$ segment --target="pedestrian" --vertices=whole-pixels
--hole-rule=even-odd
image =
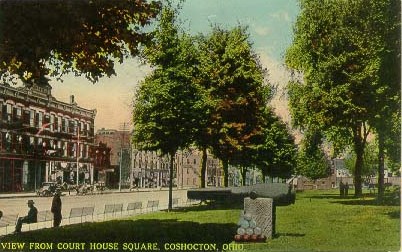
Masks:
[[[345,196],[348,196],[349,185],[347,181],[344,187],[345,192]]]
[[[345,195],[345,186],[342,181],[340,181],[339,186],[340,192],[340,196],[343,198]]]
[[[3,214],[3,213],[0,209],[0,220],[2,218]]]
[[[14,233],[19,233],[21,232],[22,224],[25,223],[36,223],[37,221],[37,217],[38,211],[36,207],[34,205],[34,201],[29,199],[27,203],[29,208],[28,215],[23,217],[18,218]]]
[[[56,189],[56,191],[52,201],[51,211],[53,214],[54,219],[53,220],[53,227],[59,227],[60,224],[62,219],[61,208],[62,210],[62,204],[61,199],[60,197],[61,193],[60,189]]]

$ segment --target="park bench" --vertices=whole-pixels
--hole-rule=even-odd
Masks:
[[[150,209],[151,207],[151,211],[154,211],[154,207],[155,208],[157,209],[159,205],[159,200],[149,200],[147,203],[147,209]]]
[[[3,215],[1,219],[0,220],[0,228],[5,228],[5,234],[8,234],[8,227],[11,226],[15,226],[18,216],[18,214],[11,214],[9,215]]]
[[[37,221],[36,223],[32,223],[32,225],[36,225],[36,228],[39,228],[39,225],[43,223],[46,228],[46,222],[54,220],[53,219],[53,215],[51,211],[49,210],[42,210],[44,211],[39,211],[37,215]],[[31,226],[31,225],[29,226],[30,228]]]
[[[85,218],[85,222],[87,219],[86,219],[87,217],[91,217],[92,222],[93,221],[94,207],[92,206],[90,207],[83,207],[82,213],[82,217],[86,217]]]
[[[69,219],[69,223],[71,223],[71,219],[74,218],[80,218],[82,223],[82,212],[83,208],[81,207],[77,208],[71,208],[70,210]]]
[[[91,207],[85,207],[71,208],[69,218],[69,223],[71,223],[71,219],[74,218],[80,218],[80,222],[82,223],[83,221],[83,217],[85,217],[85,221],[88,219],[86,219],[89,215],[93,221],[94,206]]]
[[[142,202],[131,202],[133,203],[128,203],[127,208],[128,209],[126,209],[129,214],[130,211],[134,211],[134,214],[136,210],[140,210],[141,213],[142,207]]]
[[[104,210],[103,214],[104,218],[109,214],[110,214],[114,217],[116,214],[116,213],[120,212],[120,214],[122,214],[123,208],[123,203],[119,203],[121,204],[106,204]]]

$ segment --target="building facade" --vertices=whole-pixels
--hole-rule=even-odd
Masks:
[[[99,166],[98,173],[96,177],[97,182],[104,183],[109,187],[113,188],[122,187],[127,189],[130,185],[131,155],[130,156],[131,148],[130,135],[130,131],[126,130],[105,129],[104,128],[97,130],[95,136],[95,144],[99,146],[106,145],[110,150],[110,166]]]
[[[160,152],[139,150],[132,147],[131,136],[131,131],[127,130],[106,129],[102,128],[96,132],[95,138],[96,145],[105,144],[110,148],[110,168],[104,170],[105,172],[100,171],[99,182],[105,182],[108,187],[118,187],[120,181],[121,188],[153,188],[168,187],[170,178],[169,165],[170,158],[166,155],[161,155]],[[201,164],[201,152],[195,149],[179,150],[174,157],[173,170],[173,185],[180,188],[187,187],[199,187],[201,182],[200,176]],[[206,180],[208,186],[223,186],[223,174],[219,164],[218,160],[211,155],[208,155],[207,164]]]
[[[33,190],[39,188],[42,182],[54,181],[76,184],[74,183],[93,182],[93,164],[89,151],[94,144],[94,121],[97,111],[79,107],[71,95],[69,103],[56,100],[52,95],[50,85],[26,87],[15,87],[0,83],[0,192],[11,192]]]

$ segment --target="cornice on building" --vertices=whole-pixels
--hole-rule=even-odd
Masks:
[[[73,115],[77,115],[89,118],[94,120],[97,112],[96,109],[86,109],[78,106],[76,102],[72,102],[68,103],[59,101],[51,95],[51,88],[50,86],[46,88],[34,86],[30,88],[24,87],[12,87],[8,85],[0,84],[0,95],[6,99],[10,98],[24,104],[28,107],[31,104],[37,106],[41,106],[46,108],[50,110],[61,111],[64,113],[69,113]],[[71,98],[73,99],[73,95]]]

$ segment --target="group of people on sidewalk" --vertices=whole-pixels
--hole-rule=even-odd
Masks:
[[[28,203],[29,210],[27,215],[23,217],[18,218],[15,229],[14,233],[19,233],[21,232],[22,224],[25,223],[29,224],[32,223],[36,223],[37,221],[38,210],[37,209],[34,205],[35,204],[33,200],[28,200],[27,205]],[[56,190],[56,192],[52,200],[51,211],[53,214],[53,227],[59,227],[62,219],[61,209],[62,211],[62,204],[60,196],[61,196],[61,192],[60,190]]]

